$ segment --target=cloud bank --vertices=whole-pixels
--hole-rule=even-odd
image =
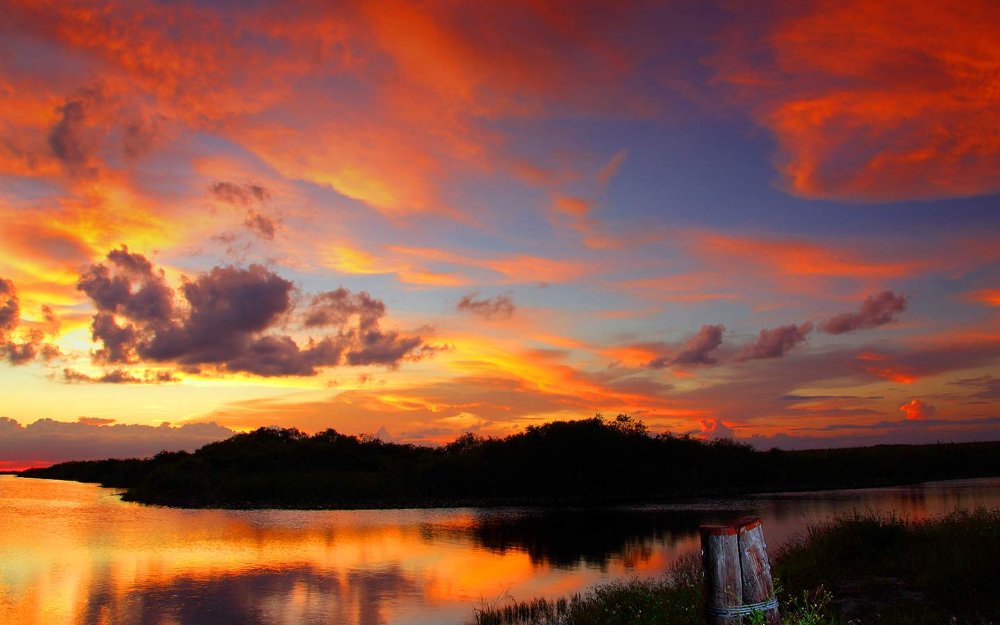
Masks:
[[[112,420],[82,417],[76,422],[63,422],[50,419],[42,419],[25,426],[8,417],[0,417],[0,469],[15,470],[32,466],[43,466],[69,460],[95,460],[109,458],[149,457],[161,451],[193,450],[205,444],[230,437],[236,432],[213,423],[187,424],[175,427],[163,422],[160,426],[111,424]]]

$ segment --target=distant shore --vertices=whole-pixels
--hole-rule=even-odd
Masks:
[[[264,428],[205,446],[194,452],[162,452],[152,458],[71,462],[20,472],[22,477],[73,480],[124,489],[123,500],[186,508],[221,508],[336,509],[526,506],[571,507],[670,502],[691,498],[738,496],[760,493],[878,487],[938,480],[1000,476],[1000,442],[921,445],[883,445],[874,447],[800,451],[759,451],[727,439],[708,442],[684,436],[650,435],[642,423],[621,415],[610,421],[598,418],[569,422],[553,422],[501,439],[482,439],[469,434],[439,448],[403,445],[339,434],[331,429],[309,437],[296,430]]]

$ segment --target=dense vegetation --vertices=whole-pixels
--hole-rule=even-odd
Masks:
[[[624,415],[608,421],[598,417],[579,421],[547,423],[501,439],[481,438],[468,433],[439,448],[389,443],[374,438],[343,435],[331,429],[310,436],[293,429],[264,428],[205,446],[194,452],[162,452],[150,459],[73,462],[22,472],[24,476],[94,482],[127,489],[124,499],[147,503],[189,507],[391,507],[544,503],[550,505],[662,500],[688,495],[725,494],[758,491],[882,485],[938,479],[1000,475],[1000,443],[981,443],[878,447],[811,451],[754,451],[750,446],[724,439],[708,442],[686,436],[650,435],[643,424]]]
[[[773,567],[783,625],[844,625],[857,622],[869,625],[984,625],[1000,622],[1000,523],[1000,510],[954,513],[942,518],[913,522],[890,515],[858,514],[817,525],[778,552]],[[473,625],[642,625],[646,624],[703,625],[701,564],[694,557],[683,560],[661,578],[609,583],[564,600],[501,601],[475,609]],[[745,623],[762,622],[746,616]]]

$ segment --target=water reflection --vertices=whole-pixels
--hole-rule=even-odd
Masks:
[[[957,509],[1000,506],[1000,479],[945,483],[906,488],[765,495],[725,501],[701,500],[682,504],[589,510],[495,509],[356,511],[189,511],[125,504],[107,490],[77,483],[0,478],[0,487],[0,623],[124,625],[338,623],[393,624],[462,623],[481,601],[563,596],[612,578],[657,575],[682,555],[698,550],[697,525],[751,513],[763,516],[772,549],[811,522],[856,510],[891,511],[919,519]]]
[[[690,510],[663,508],[624,508],[555,510],[524,509],[481,515],[470,532],[471,538],[488,549],[504,554],[513,549],[525,551],[533,563],[569,569],[581,566],[606,570],[611,561],[619,561],[628,570],[651,558],[658,545],[669,546],[688,541],[697,534],[699,524],[719,521],[722,516],[740,516],[752,512],[751,507],[738,506],[725,510]]]

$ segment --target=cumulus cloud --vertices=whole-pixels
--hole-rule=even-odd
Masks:
[[[33,361],[40,357],[46,360],[50,360],[61,355],[58,347],[45,341],[45,332],[37,327],[20,333],[19,341],[13,337],[20,323],[20,306],[16,288],[12,281],[0,277],[0,358],[4,358],[12,365],[22,365]],[[58,322],[49,307],[45,306],[42,311],[45,318],[44,326],[51,333],[58,331]]]
[[[897,314],[906,310],[907,300],[905,296],[896,294],[890,291],[884,291],[875,295],[869,296],[862,304],[857,313],[843,313],[830,318],[820,325],[820,329],[827,333],[837,335],[863,329],[869,329],[881,326],[895,321]]]
[[[509,291],[491,298],[477,298],[480,293],[474,292],[464,295],[456,305],[456,311],[467,312],[488,319],[509,319],[514,313],[517,308]]]
[[[899,410],[903,411],[906,415],[906,420],[921,420],[931,418],[935,416],[937,411],[934,406],[919,399],[912,399],[912,400],[899,406]]]
[[[707,365],[714,364],[718,361],[709,354],[721,345],[725,328],[721,323],[717,325],[705,325],[692,337],[685,342],[677,353],[671,356],[665,356],[655,359],[647,364],[651,368],[662,368],[673,365]]]
[[[711,440],[726,439],[736,439],[734,430],[719,419],[713,418],[706,418],[699,421],[701,427],[699,435],[703,438]]]
[[[793,324],[761,330],[756,340],[743,348],[734,359],[740,361],[755,359],[761,359],[778,358],[784,356],[786,352],[805,340],[813,328],[811,323],[807,322],[799,325]]]
[[[304,319],[305,327],[335,327],[338,332],[336,341],[330,340],[328,345],[317,344],[317,348],[328,350],[336,349],[343,353],[346,363],[350,365],[384,365],[394,367],[407,358],[418,358],[435,350],[425,345],[420,337],[403,335],[397,331],[381,329],[380,322],[385,314],[385,304],[364,291],[353,293],[342,287],[335,290],[317,294],[312,299]]]
[[[145,425],[110,424],[112,420],[93,417],[81,417],[76,423],[42,419],[24,427],[11,418],[0,417],[0,458],[4,458],[4,466],[12,468],[45,465],[68,460],[93,460],[114,457],[149,457],[161,451],[193,450],[205,444],[227,438],[235,433],[231,430],[213,423],[186,424],[176,428],[165,423],[157,427]]]
[[[314,296],[303,321],[306,328],[335,327],[337,332],[301,344],[290,336],[271,332],[293,318],[293,283],[259,265],[218,267],[185,281],[179,290],[183,305],[174,302],[179,297],[147,259],[123,247],[108,254],[107,262],[91,266],[81,277],[77,287],[90,297],[98,309],[91,323],[92,337],[102,346],[93,353],[95,362],[102,365],[144,362],[173,363],[195,372],[204,366],[263,376],[314,376],[320,368],[343,364],[397,366],[403,359],[418,356],[422,338],[380,329],[380,320],[385,314],[385,305],[365,292],[354,294],[344,288]]]

